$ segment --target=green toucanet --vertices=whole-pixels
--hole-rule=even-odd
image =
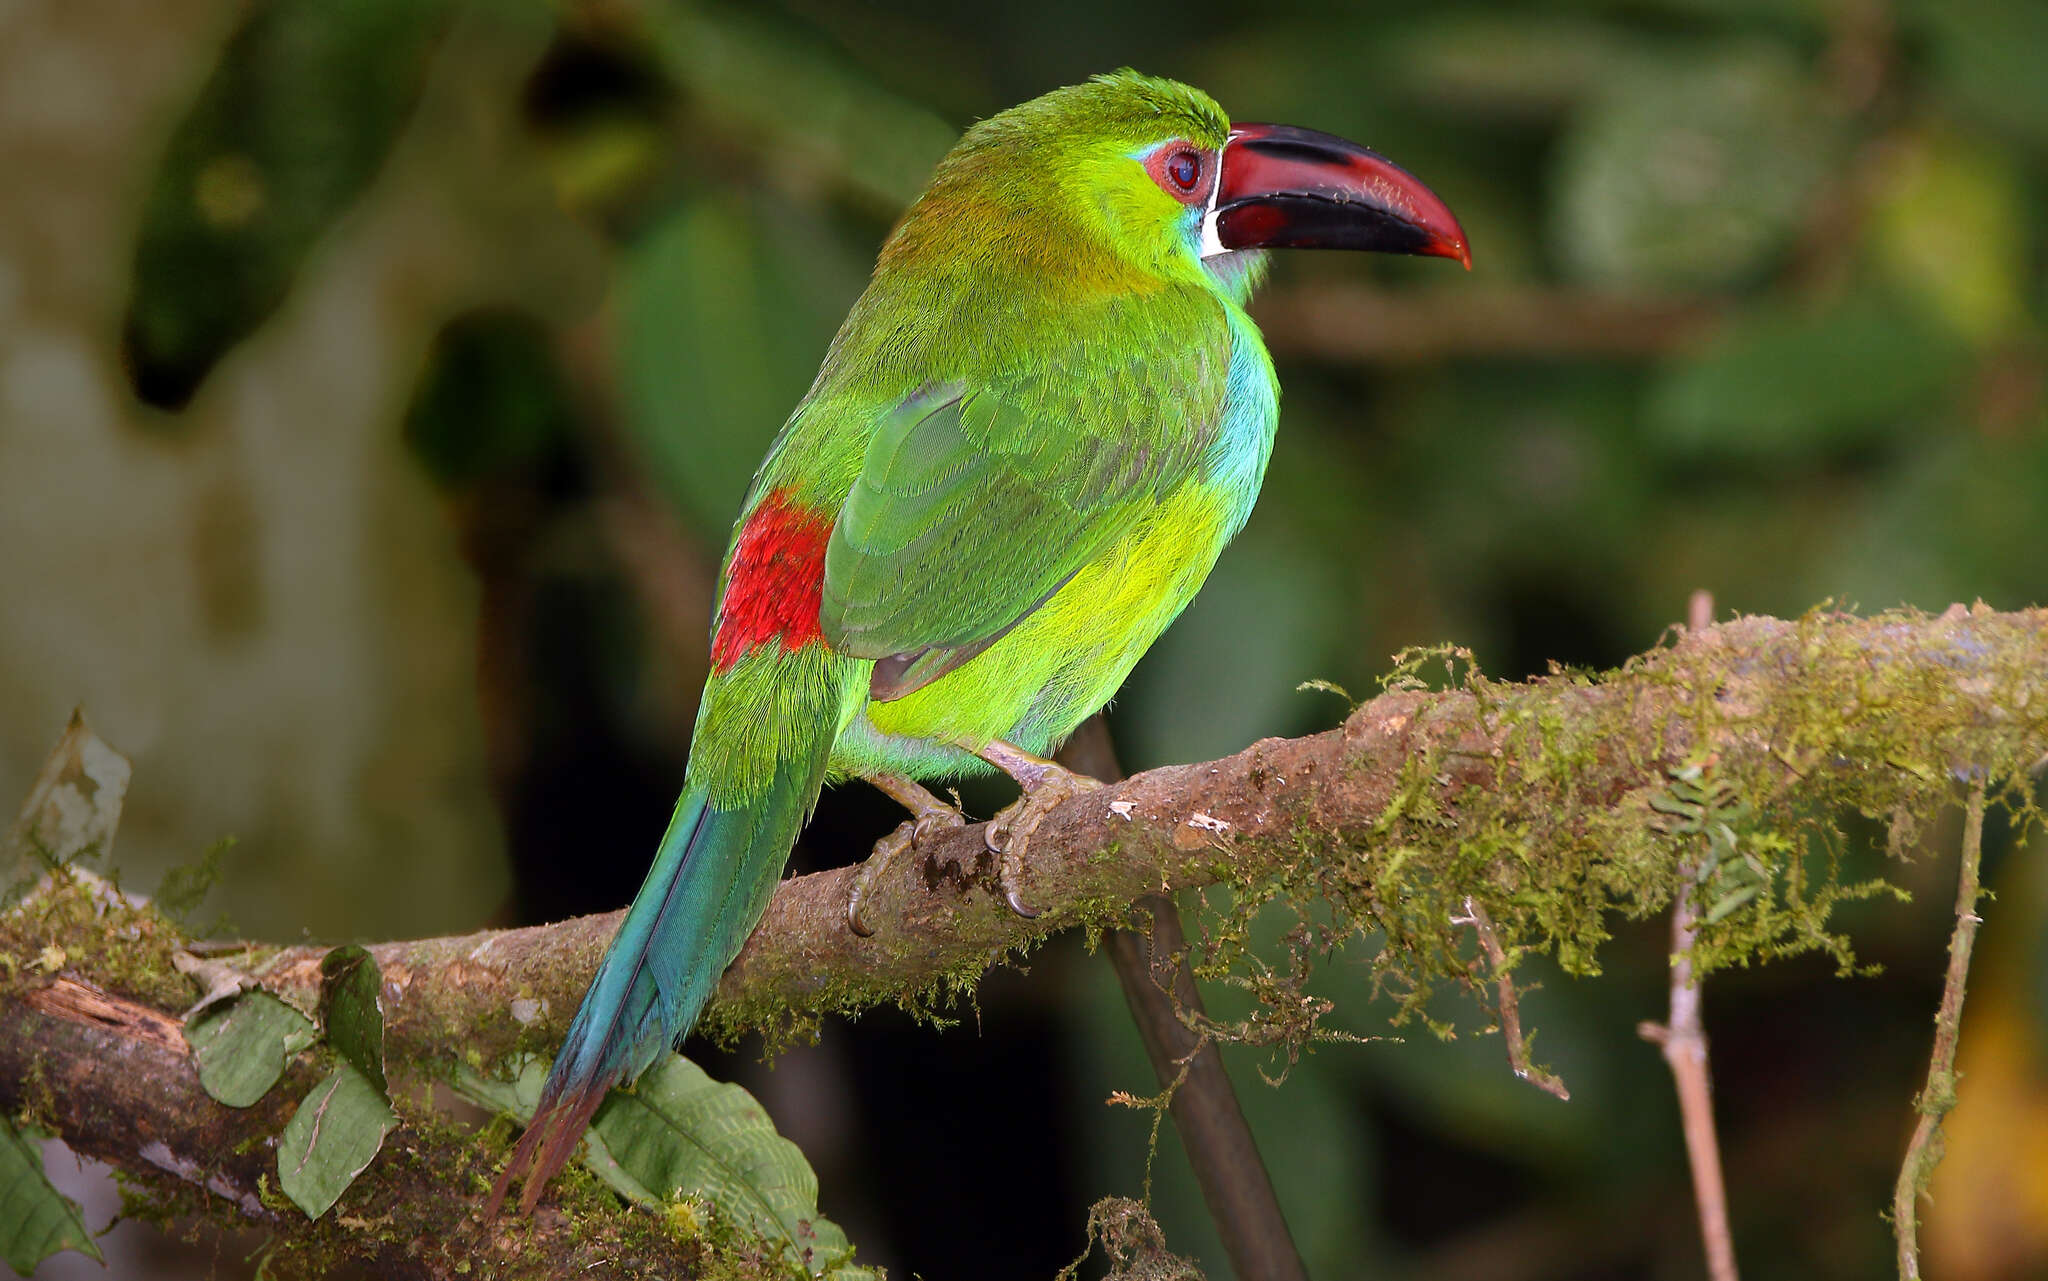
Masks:
[[[1355,143],[1291,126],[1235,124],[1201,91],[1126,71],[1053,92],[974,125],[944,160],[884,244],[874,273],[756,475],[723,567],[706,682],[681,797],[646,878],[588,991],[492,1203],[523,1173],[525,1208],[568,1157],[607,1090],[636,1076],[691,1028],[720,976],[764,911],[792,843],[827,780],[867,777],[919,815],[879,849],[871,870],[936,824],[961,820],[912,781],[1003,769],[1026,793],[991,826],[1013,908],[1015,862],[1039,816],[1082,784],[1044,757],[1115,693],[1131,667],[1189,602],[1254,505],[1275,435],[1278,390],[1269,357],[1244,305],[1272,247],[1324,247],[1470,258],[1463,232],[1445,205],[1411,175]],[[865,933],[856,889],[848,927]]]

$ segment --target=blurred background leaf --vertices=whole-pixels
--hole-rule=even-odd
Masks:
[[[135,256],[133,292],[125,332],[125,351],[137,393],[145,402],[181,409],[213,365],[278,307],[313,242],[345,211],[373,178],[416,101],[449,5],[431,0],[367,0],[339,5],[306,0],[259,0],[248,12],[170,142],[147,204]]]
[[[1692,45],[1609,68],[1560,137],[1550,231],[1560,262],[1572,276],[1597,284],[1680,290],[1706,289],[1754,281],[1793,240],[1815,189],[1839,159],[1837,126],[1821,93],[1790,50],[1776,44],[1732,43],[1724,47]]]
[[[1921,309],[1882,296],[1863,294],[1833,300],[1818,312],[1799,307],[1753,311],[1704,350],[1671,367],[1652,387],[1644,410],[1653,438],[1681,457],[1722,450],[1754,462],[1812,461],[1875,446],[1915,426],[1914,415],[1935,408],[1963,371],[1969,352],[1955,334]]]
[[[625,429],[653,484],[685,517],[693,533],[719,546],[773,433],[816,375],[819,357],[865,280],[867,257],[816,211],[783,205],[763,192],[710,194],[674,209],[625,252],[620,269],[618,357]]]

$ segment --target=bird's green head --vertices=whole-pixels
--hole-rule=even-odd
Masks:
[[[1362,146],[1325,134],[1286,126],[1232,123],[1212,98],[1190,86],[1125,70],[1054,91],[974,125],[940,165],[927,192],[909,211],[883,257],[912,262],[928,254],[990,267],[1020,266],[1079,289],[1133,288],[1191,279],[1241,298],[1268,248],[1320,247],[1445,256],[1470,264],[1464,233],[1445,205],[1414,177]]]

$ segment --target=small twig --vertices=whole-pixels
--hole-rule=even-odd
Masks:
[[[1902,1163],[1894,1194],[1893,1217],[1900,1281],[1917,1281],[1920,1275],[1917,1241],[1917,1199],[1926,1188],[1941,1156],[1940,1126],[1956,1101],[1956,1076],[1954,1067],[1969,964],[1980,917],[1977,912],[1986,785],[1980,780],[1973,784],[1968,797],[1961,849],[1955,926],[1950,939],[1948,965],[1926,1085],[1914,1103],[1920,1117]]]
[[[1562,1100],[1570,1100],[1570,1092],[1560,1077],[1529,1062],[1519,1017],[1518,996],[1508,966],[1508,962],[1488,912],[1470,895],[1463,898],[1467,916],[1454,924],[1472,923],[1496,984],[1496,1004],[1512,1070],[1517,1077]]]
[[[1180,1062],[1179,1073],[1169,1080],[1162,1080],[1162,1090],[1153,1096],[1140,1097],[1120,1089],[1112,1091],[1105,1102],[1111,1105],[1151,1111],[1153,1115],[1148,1141],[1140,1202],[1149,1207],[1152,1203],[1154,1166],[1161,1128],[1172,1107],[1173,1101],[1188,1078],[1196,1055],[1191,1054]],[[1212,1043],[1204,1039],[1200,1044],[1205,1047]]]
[[[265,945],[248,940],[232,939],[194,939],[186,941],[183,950],[193,956],[206,958],[230,955],[246,954]]]
[[[1668,1023],[1643,1022],[1638,1029],[1640,1036],[1659,1045],[1674,1077],[1709,1274],[1713,1281],[1736,1281],[1738,1275],[1728,1217],[1726,1195],[1712,1106],[1707,1040],[1701,1017],[1701,989],[1694,979],[1691,956],[1695,941],[1697,876],[1689,876],[1673,909],[1672,952]],[[1712,594],[1703,590],[1692,594],[1688,616],[1688,632],[1697,635],[1712,626],[1714,607]]]
[[[187,950],[172,954],[173,965],[181,973],[185,974],[202,987],[202,997],[180,1015],[181,1020],[189,1020],[201,1011],[257,986],[257,981],[246,973],[222,962],[211,960]]]

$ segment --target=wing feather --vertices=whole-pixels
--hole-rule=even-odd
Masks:
[[[1221,371],[1228,352],[1207,349],[1228,339],[1219,323],[1214,340],[1095,366],[1096,395],[1079,395],[1072,382],[1085,371],[1062,361],[1026,377],[949,381],[922,388],[886,412],[871,438],[861,470],[838,515],[826,556],[821,626],[828,642],[844,653],[877,660],[872,696],[898,698],[960,666],[993,643],[1135,525],[1160,499],[1198,472],[1218,427],[1223,388],[1211,378],[1172,379],[1171,371]]]

